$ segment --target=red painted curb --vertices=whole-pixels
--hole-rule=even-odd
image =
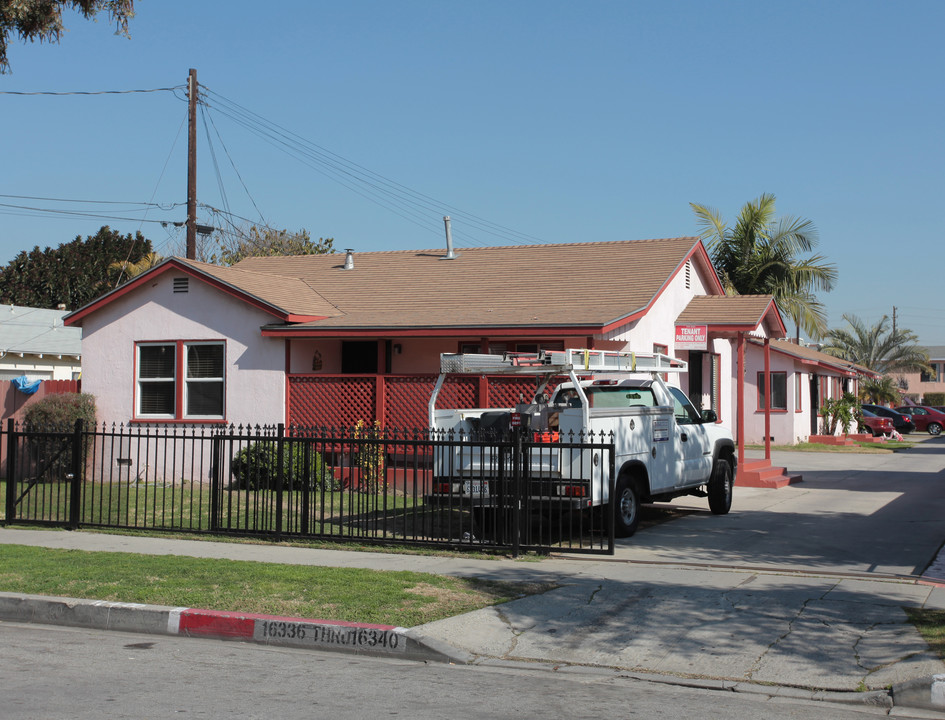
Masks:
[[[305,635],[298,630],[303,627],[313,630],[317,628],[324,629],[332,639],[344,643],[341,638],[361,636],[377,638],[379,632],[383,636],[400,631],[396,626],[317,619],[305,619],[262,614],[182,608],[171,612],[168,629],[173,634],[230,639],[260,640],[259,638],[301,640]],[[343,634],[335,630],[343,628],[348,632]]]

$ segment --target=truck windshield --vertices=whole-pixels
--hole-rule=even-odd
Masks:
[[[617,386],[593,386],[584,388],[592,408],[652,407],[656,405],[655,398],[650,388],[632,388]],[[579,400],[574,392],[566,390],[561,393],[558,402],[563,402],[572,406],[579,406]],[[574,396],[572,401],[565,395],[569,393]]]

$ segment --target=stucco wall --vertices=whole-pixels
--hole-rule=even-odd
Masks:
[[[225,340],[225,420],[235,424],[269,424],[283,422],[285,417],[284,342],[280,339],[261,338],[260,326],[273,321],[271,316],[203,283],[190,280],[188,293],[173,293],[172,288],[173,273],[166,273],[148,284],[114,300],[83,320],[83,390],[96,396],[100,420],[110,423],[127,423],[132,420],[135,400],[135,341]]]

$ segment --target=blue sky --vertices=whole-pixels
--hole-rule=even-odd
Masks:
[[[373,0],[280,2],[139,0],[129,39],[114,37],[111,24],[70,17],[60,45],[10,44],[11,73],[0,77],[1,92],[60,92],[155,89],[183,86],[191,66],[208,95],[198,134],[198,201],[246,219],[335,239],[335,248],[362,251],[443,247],[443,215],[449,214],[458,246],[637,239],[697,234],[689,202],[708,204],[733,221],[742,204],[766,191],[777,196],[779,214],[811,218],[820,231],[820,251],[840,268],[838,287],[822,297],[835,327],[848,312],[873,323],[896,308],[898,324],[915,330],[924,344],[945,345],[940,288],[945,262],[941,215],[945,194],[945,42],[945,2],[913,1],[620,2]],[[115,203],[183,203],[186,198],[186,104],[181,91],[112,95],[1,95],[0,264],[24,249],[58,245],[108,224],[124,233],[141,230],[164,255],[174,251],[182,231],[153,221],[183,221],[185,207],[148,209]],[[299,156],[304,141],[351,162],[340,184],[313,155]],[[266,141],[257,131],[279,127],[294,135],[287,149]],[[369,171],[399,185],[377,203],[378,178],[366,185],[358,175]],[[254,113],[254,132],[234,121],[231,103]],[[9,196],[105,201],[96,205],[13,198]],[[110,217],[79,217],[47,212],[64,208]],[[221,217],[202,207],[199,222],[220,225]],[[407,190],[424,196],[420,206],[405,198]]]

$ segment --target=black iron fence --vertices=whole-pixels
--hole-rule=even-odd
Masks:
[[[128,426],[85,428],[79,423],[71,432],[27,432],[10,421],[0,432],[5,448],[3,522],[10,523],[263,536],[277,541],[295,538],[492,549],[613,553],[613,518],[606,503],[612,492],[614,455],[612,438],[553,437],[517,431],[498,437],[424,431],[400,432],[364,425],[340,431],[331,428]]]

